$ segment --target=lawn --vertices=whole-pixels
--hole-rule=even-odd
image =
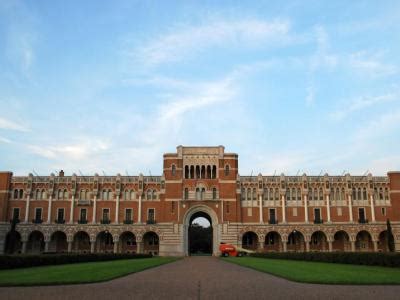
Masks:
[[[18,286],[41,285],[71,284],[82,283],[88,283],[105,281],[154,267],[177,260],[177,258],[167,257],[153,257],[150,258],[118,260],[101,262],[77,263],[73,264],[50,266],[26,268],[21,269],[3,270],[0,271],[0,286]]]
[[[268,273],[294,281],[308,283],[335,284],[400,284],[400,268],[394,268],[374,266],[353,265],[317,262],[260,258],[250,257],[231,257],[227,258],[223,258],[223,260],[260,271]]]

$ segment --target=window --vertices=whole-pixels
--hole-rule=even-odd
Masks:
[[[128,190],[125,190],[124,193],[124,200],[132,200],[130,198],[130,194]]]
[[[42,190],[41,199],[47,199],[47,194],[45,190],[44,189]]]
[[[249,187],[247,190],[247,195],[246,200],[251,200],[251,190]]]
[[[14,196],[13,197],[14,199],[18,199],[18,191],[16,188],[14,191]]]
[[[108,194],[107,190],[103,190],[102,195],[102,199],[104,200],[108,200]]]
[[[185,188],[184,191],[184,199],[187,200],[188,200],[189,196],[189,192],[188,188]]]
[[[22,199],[23,197],[24,192],[23,189],[20,189],[19,192],[19,198]]]
[[[354,187],[352,190],[352,199],[355,200],[357,195],[356,193],[356,189]]]
[[[185,179],[188,179],[189,177],[189,166],[185,166]]]
[[[323,195],[324,197],[323,193],[323,189],[321,187],[319,190],[319,200],[321,201],[322,200],[323,201],[324,200]]]
[[[133,219],[133,212],[132,208],[129,208],[125,209],[125,220],[128,221],[132,221]]]
[[[38,221],[42,220],[42,208],[36,208],[35,211],[35,220]]]
[[[383,189],[381,188],[379,188],[379,200],[383,200],[384,196],[383,198]]]
[[[276,210],[274,209],[269,209],[269,220],[271,224],[275,224],[276,222]]]
[[[382,215],[386,215],[386,208],[384,207],[381,208],[381,213]]]
[[[147,200],[151,200],[152,198],[152,190],[148,189],[146,194],[146,198]]]
[[[279,189],[275,189],[275,201],[279,200]]]
[[[291,191],[291,198],[294,202],[296,200],[297,196],[296,194],[297,192],[295,188],[292,188]]]
[[[256,188],[253,188],[252,200],[257,200],[257,193]]]
[[[83,200],[85,199],[85,192],[86,191],[82,190],[80,192],[80,199]]]
[[[156,200],[157,198],[157,192],[158,191],[154,190],[152,192],[152,200]]]
[[[359,223],[366,223],[365,213],[365,209],[364,208],[360,208],[358,209],[359,217]]]
[[[63,199],[68,199],[68,193],[66,189],[65,189],[63,193]]]
[[[40,199],[41,195],[40,191],[41,190],[37,189],[35,195],[35,199],[38,200]]]
[[[321,212],[319,208],[315,208],[314,211],[314,221],[316,222],[320,222],[321,220]]]
[[[214,188],[212,190],[212,196],[213,200],[217,199],[217,190],[218,189]]]
[[[134,190],[131,190],[130,193],[130,200],[134,200],[135,198],[135,194]]]
[[[172,176],[175,176],[176,174],[176,166],[173,164],[171,168],[171,172]]]
[[[82,221],[86,221],[87,219],[87,210],[88,209],[84,208],[80,210],[80,220]]]
[[[104,209],[103,210],[102,218],[104,221],[108,221],[109,219],[110,214],[110,210],[107,208],[106,208]]]
[[[175,211],[175,201],[171,201],[171,213],[173,214]]]
[[[227,176],[229,175],[230,169],[228,164],[227,166],[226,164],[225,169],[224,175]]]
[[[57,221],[64,221],[64,208],[59,208],[57,212]]]
[[[12,220],[19,220],[20,214],[20,208],[13,208]]]
[[[300,201],[301,201],[301,189],[298,188],[297,191],[297,200]]]
[[[363,200],[368,200],[367,196],[367,192],[366,188],[363,188]]]
[[[385,200],[389,200],[389,193],[388,188],[385,188],[385,198],[384,196]]]
[[[363,199],[362,198],[361,188],[358,188],[357,191],[357,199],[359,200]]]
[[[196,200],[200,200],[201,198],[201,193],[199,188],[196,188]]]
[[[201,196],[200,194],[201,198],[200,196],[201,200],[204,200],[205,198],[205,188],[202,188],[201,191]]]
[[[58,196],[57,197],[59,200],[63,198],[63,192],[60,188],[58,191]]]
[[[149,208],[148,211],[148,221],[154,222],[155,220],[155,209],[153,208]]]

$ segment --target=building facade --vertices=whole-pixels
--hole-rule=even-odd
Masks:
[[[387,218],[391,222],[396,249],[400,251],[400,172],[388,172],[387,176],[330,176],[326,174],[322,176],[280,176],[238,176],[238,154],[226,153],[223,146],[213,147],[189,147],[177,146],[177,152],[163,155],[163,176],[97,176],[65,176],[62,170],[58,175],[42,176],[15,176],[10,172],[0,172],[0,252],[5,253],[76,252],[131,252],[178,256],[189,255],[190,225],[195,218],[201,216],[209,220],[212,227],[212,255],[218,255],[220,241],[260,251],[387,251]]]

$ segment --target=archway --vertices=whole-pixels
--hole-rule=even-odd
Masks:
[[[313,251],[327,251],[328,249],[328,245],[326,236],[324,232],[320,231],[316,231],[311,235],[310,250]]]
[[[350,251],[351,249],[351,244],[349,239],[349,235],[345,231],[341,230],[339,231],[337,231],[334,236],[334,240],[332,244],[333,251]]]
[[[88,253],[90,252],[90,238],[88,234],[84,231],[79,231],[74,235],[73,244],[73,248],[75,252],[79,252]]]
[[[372,239],[370,233],[364,230],[358,233],[356,237],[356,251],[371,251],[373,250],[373,246]]]
[[[387,252],[389,251],[388,242],[388,232],[386,229],[379,234],[378,241],[378,251],[383,252]]]
[[[244,233],[242,237],[242,246],[244,249],[253,250],[257,250],[258,244],[258,238],[257,234],[251,231],[247,231],[249,232]]]
[[[288,251],[296,251],[294,252],[300,251],[304,251],[305,249],[305,243],[303,234],[300,231],[294,230],[289,234],[288,238],[288,242],[287,247]]]
[[[39,254],[44,252],[45,244],[44,240],[44,236],[42,232],[38,231],[33,231],[29,236],[27,246],[27,253],[35,254]]]
[[[20,233],[14,230],[7,233],[5,247],[5,253],[8,254],[21,253],[22,246],[21,237]]]
[[[124,231],[120,236],[119,241],[120,253],[136,253],[137,251],[137,246],[136,239],[135,235],[132,232],[128,231]]]
[[[107,231],[102,231],[97,235],[96,240],[96,252],[105,253],[113,253],[114,245],[112,234],[109,231],[105,230]]]
[[[282,242],[281,237],[279,233],[275,231],[272,231],[267,234],[265,238],[265,242],[264,249],[267,251],[273,251],[277,252],[281,251],[281,246]]]
[[[159,237],[155,232],[151,231],[147,232],[146,232],[143,237],[143,252],[146,254],[158,255],[159,253]]]
[[[212,255],[213,245],[213,236],[212,221],[209,215],[204,212],[200,211],[192,215],[189,221],[188,239],[189,249],[189,255]]]
[[[49,248],[49,252],[67,252],[68,248],[67,237],[65,233],[61,231],[57,231],[52,234],[50,243]]]

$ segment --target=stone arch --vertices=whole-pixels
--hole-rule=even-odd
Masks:
[[[27,249],[27,253],[36,254],[40,254],[44,252],[45,246],[45,237],[42,231],[37,230],[33,230],[29,235],[28,238]]]
[[[362,230],[358,232],[356,236],[356,241],[355,245],[356,247],[356,251],[360,251],[362,252],[369,251],[373,251],[373,247],[372,236],[367,230]]]
[[[14,230],[7,233],[5,241],[5,254],[10,254],[21,253],[22,251],[22,238],[21,234],[17,231]]]
[[[68,250],[67,236],[65,232],[58,230],[59,231],[55,231],[51,234],[49,246],[49,252],[67,252]]]
[[[253,251],[257,250],[259,241],[257,233],[253,231],[246,231],[242,236],[242,247],[249,250],[253,250]]]
[[[386,230],[384,230],[380,232],[378,236],[378,251],[381,252],[389,252],[388,241],[388,231]]]
[[[91,239],[89,233],[85,232],[87,231],[79,230],[73,235],[73,243],[72,247],[74,252],[76,252],[89,253],[91,248]]]
[[[137,246],[136,237],[134,233],[130,231],[123,231],[119,236],[119,251],[117,252],[124,253],[136,253],[137,251]]]
[[[278,231],[269,231],[266,235],[265,237],[264,250],[268,252],[277,252],[282,251],[282,238]]]
[[[333,251],[343,251],[343,252],[347,251],[351,251],[351,243],[350,236],[346,231],[341,229],[341,230],[336,231],[333,237],[333,241],[332,246]]]
[[[112,232],[111,232],[107,230],[102,230],[104,231],[100,231],[96,236],[96,238],[95,251],[98,253],[112,253],[114,249],[114,238]]]
[[[143,236],[142,241],[143,239],[143,252],[146,254],[159,255],[159,247],[160,241],[159,237],[157,233],[153,231],[147,231]]]
[[[296,252],[299,251],[304,251],[305,249],[305,238],[304,234],[300,231],[296,229],[294,229],[289,233],[288,238],[287,250]]]
[[[327,251],[328,249],[328,243],[326,234],[322,231],[320,230],[316,230],[318,231],[313,232],[311,236],[310,246],[310,250],[313,251]]]
[[[183,247],[182,251],[186,256],[189,255],[188,247],[189,248],[188,238],[190,222],[193,215],[199,212],[203,212],[209,216],[211,220],[211,224],[213,231],[213,249],[212,254],[216,257],[219,253],[219,234],[218,225],[219,227],[218,217],[215,211],[209,207],[205,205],[196,205],[189,208],[186,212],[183,217]]]

